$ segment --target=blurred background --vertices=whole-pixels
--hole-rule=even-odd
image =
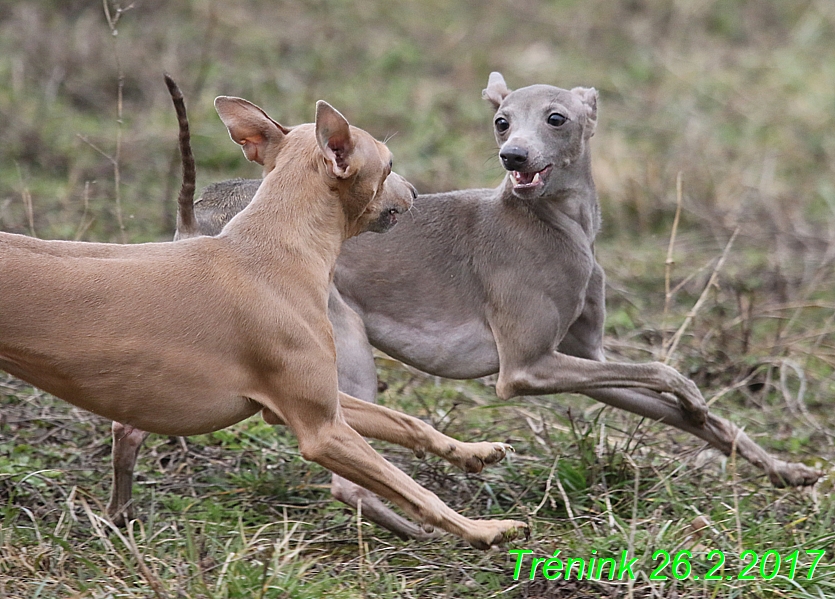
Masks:
[[[180,177],[176,120],[161,74],[168,71],[181,85],[188,105],[200,186],[226,178],[261,176],[258,166],[246,162],[213,111],[212,98],[221,94],[247,97],[285,125],[312,121],[315,100],[327,99],[357,125],[390,142],[398,170],[424,192],[497,185],[503,176],[492,136],[490,109],[480,96],[491,70],[502,72],[511,88],[536,83],[595,87],[600,91],[599,122],[593,145],[593,163],[604,219],[598,251],[610,277],[610,327],[632,331],[646,311],[663,308],[666,252],[677,202],[676,179],[681,176],[682,217],[674,253],[679,281],[695,278],[680,299],[688,310],[710,274],[708,262],[717,258],[735,229],[740,229],[722,279],[741,327],[740,350],[751,342],[751,311],[763,304],[809,301],[826,288],[835,251],[835,4],[829,1],[729,0],[446,1],[183,1],[43,0],[0,4],[0,229],[50,238],[135,242],[168,239],[172,236]]]
[[[198,170],[198,186],[233,177],[259,177],[260,168],[247,162],[213,111],[212,100],[219,94],[247,97],[285,125],[312,121],[316,99],[326,99],[358,126],[389,142],[397,170],[424,192],[497,185],[503,177],[492,135],[491,112],[480,96],[491,70],[501,71],[511,89],[535,83],[596,87],[600,93],[597,133],[592,142],[594,172],[605,220],[596,249],[608,276],[607,350],[613,358],[647,360],[666,355],[664,347],[689,313],[694,316],[669,360],[699,383],[710,402],[772,450],[828,468],[835,457],[832,408],[835,365],[835,4],[830,0],[425,0],[420,2],[323,0],[135,0],[0,1],[0,230],[48,238],[136,242],[171,239],[180,177],[176,118],[161,74],[169,72],[185,92]],[[466,387],[420,378],[380,357],[382,378],[392,384],[382,399],[462,436],[511,438],[520,450],[515,465],[465,481],[490,481],[491,488],[462,482],[423,462],[409,472],[458,508],[478,515],[540,506],[538,527],[581,543],[576,522],[588,538],[619,553],[626,536],[607,537],[605,513],[686,522],[692,507],[673,498],[673,486],[706,511],[734,502],[722,480],[725,462],[699,462],[710,473],[699,482],[679,467],[678,447],[699,447],[689,436],[676,446],[665,428],[631,429],[636,421],[608,411],[609,429],[584,400],[529,398],[519,413],[484,407],[497,400],[489,386]],[[44,444],[31,426],[16,428],[7,422],[63,423],[65,404],[50,405],[9,383],[1,396],[8,421],[0,424],[0,503],[56,518],[66,501],[66,487],[9,487],[43,465],[57,463],[74,442],[88,452],[75,484],[94,486],[94,496],[107,497],[108,424],[92,418],[79,430],[63,427]],[[307,523],[350,517],[327,501],[327,473],[294,461],[293,484],[266,483],[267,441],[274,433],[251,423],[247,434],[220,433],[199,442],[229,450],[225,468],[235,474],[243,454],[258,463],[231,482],[255,494],[240,518],[277,514],[258,502],[289,487]],[[510,590],[504,559],[447,553],[438,578],[420,569],[438,555],[437,547],[378,566],[375,585],[401,589],[392,596],[490,595]],[[766,482],[752,474],[742,492],[746,524],[767,521],[750,535],[773,529],[775,546],[832,529],[832,502],[775,498]],[[362,576],[337,581],[332,567],[364,572],[351,531],[322,527],[316,566],[290,554],[289,581],[309,567],[313,579],[357,597],[366,594]],[[162,503],[178,515],[180,487],[162,497],[175,468],[158,459],[140,472],[160,493],[139,495],[143,511]],[[35,569],[16,548],[29,544],[31,556],[44,547],[19,510],[15,541],[0,545],[17,576]],[[640,512],[633,512],[632,472],[618,456],[628,450],[649,483]],[[568,525],[562,500],[548,499],[549,471],[562,481],[579,520]],[[186,596],[215,596],[172,571],[166,571]],[[588,596],[544,590],[533,583],[515,588],[514,596]],[[43,588],[77,589],[69,570]],[[682,212],[673,249],[667,256],[679,198]],[[162,439],[152,455],[170,455],[178,445]],[[185,468],[214,478],[210,465],[199,460]],[[713,514],[737,545],[736,524]],[[275,460],[284,461],[294,441],[284,439]],[[619,426],[628,431],[605,446],[604,437]],[[729,585],[713,596],[741,596]],[[229,543],[212,558],[224,562]],[[646,543],[673,543],[660,534]]]
[[[220,2],[210,0],[107,2],[113,26],[109,25],[102,3],[94,0],[5,1],[0,9],[0,228],[50,237],[118,240],[113,165],[119,137],[119,189],[130,242],[170,237],[179,175],[175,158],[176,120],[161,75],[166,70],[179,82],[188,102],[201,183],[259,173],[241,157],[211,108],[218,94],[245,96],[288,125],[311,120],[316,99],[331,101],[355,123],[390,141],[400,171],[425,192],[470,186],[494,186],[502,177],[492,140],[490,111],[480,95],[491,69],[502,72],[511,88],[543,82],[563,87],[594,86],[600,91],[600,121],[594,145],[595,174],[607,220],[604,236],[652,234],[668,226],[675,208],[675,174],[683,172],[687,223],[713,230],[750,220],[773,233],[772,244],[791,232],[801,242],[827,236],[835,200],[833,123],[835,119],[835,7],[830,1],[640,0],[425,2],[272,1]],[[124,105],[116,105],[121,80]]]

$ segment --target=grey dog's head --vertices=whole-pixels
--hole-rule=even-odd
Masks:
[[[597,91],[593,88],[576,88],[567,90],[548,85],[534,85],[510,91],[500,73],[492,72],[483,95],[495,108],[494,133],[500,149],[499,154],[503,167],[509,172],[513,193],[521,198],[530,199],[551,195],[565,185],[568,174],[588,162],[588,141],[594,134],[597,121]]]

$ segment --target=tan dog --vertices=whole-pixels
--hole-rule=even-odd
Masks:
[[[392,157],[386,146],[350,124],[326,102],[317,103],[316,123],[284,128],[255,105],[237,98],[220,97],[214,103],[233,140],[241,145],[247,158],[264,166],[265,178],[250,206],[233,219],[217,238],[201,237],[170,243],[125,245],[46,241],[0,232],[0,368],[78,406],[127,425],[167,435],[191,435],[222,429],[262,410],[268,422],[288,424],[299,440],[301,455],[394,502],[419,522],[448,531],[483,549],[513,537],[527,525],[512,521],[475,521],[460,516],[375,452],[360,435],[402,444],[418,452],[430,451],[462,467],[500,460],[508,447],[499,443],[459,443],[418,420],[338,392],[334,337],[327,315],[328,289],[342,241],[369,226],[383,210],[408,208],[414,191],[403,179],[389,178]]]

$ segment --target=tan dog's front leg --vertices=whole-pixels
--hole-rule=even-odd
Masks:
[[[529,528],[525,523],[509,520],[472,520],[460,515],[448,507],[433,493],[423,488],[407,475],[388,462],[372,448],[343,418],[334,397],[333,405],[326,403],[293,401],[294,409],[284,411],[285,419],[298,438],[301,452],[304,458],[310,460],[396,504],[410,516],[419,522],[436,527],[461,537],[475,547],[483,549],[515,538],[521,534],[528,534]]]
[[[525,523],[509,520],[472,520],[457,513],[444,504],[435,494],[423,488],[407,475],[389,463],[372,449],[358,433],[345,423],[335,422],[321,428],[313,439],[300,440],[300,445],[304,458],[313,460],[326,468],[396,504],[418,522],[431,525],[461,537],[476,548],[483,549],[511,540],[522,534],[528,535],[528,527]]]
[[[336,499],[357,510],[361,500],[363,517],[374,522],[392,532],[405,541],[410,538],[419,539],[433,538],[434,534],[426,532],[418,526],[410,522],[387,507],[376,495],[364,488],[353,483],[337,474],[332,475],[331,492]],[[285,421],[268,408],[264,408],[261,414],[267,423],[277,425],[286,425]]]
[[[347,423],[362,436],[394,443],[413,450],[421,458],[427,451],[445,459],[466,472],[478,473],[487,465],[501,461],[508,451],[514,451],[510,444],[494,442],[461,442],[441,433],[428,424],[418,419],[385,407],[359,400],[340,391],[339,397],[343,415]]]

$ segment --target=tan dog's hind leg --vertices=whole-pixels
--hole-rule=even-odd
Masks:
[[[111,492],[111,497],[106,509],[107,514],[116,526],[124,526],[126,522],[133,518],[132,494],[133,472],[139,450],[149,433],[114,421],[112,425],[112,448],[113,476]]]
[[[513,447],[505,443],[487,442],[461,442],[441,433],[428,424],[418,419],[385,407],[360,400],[340,392],[339,399],[345,421],[362,436],[394,443],[412,449],[420,458],[427,451],[445,459],[466,472],[480,472],[485,466],[502,460],[508,451],[512,451]]]

